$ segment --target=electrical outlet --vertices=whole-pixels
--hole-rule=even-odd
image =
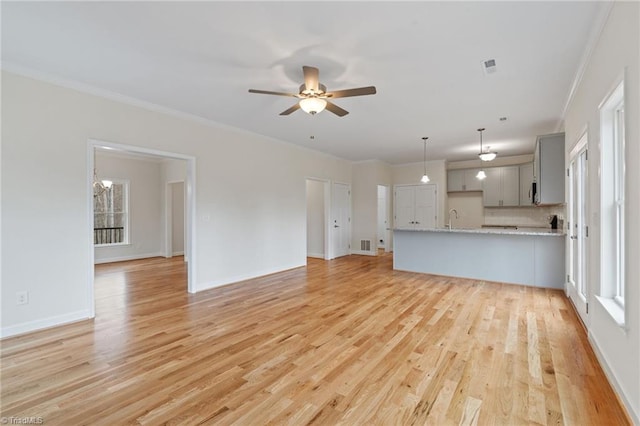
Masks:
[[[16,293],[16,301],[17,305],[21,305],[28,304],[29,300],[28,299],[28,292],[26,291],[21,291]]]

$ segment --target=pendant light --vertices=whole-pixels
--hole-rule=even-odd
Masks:
[[[482,132],[486,129],[482,128],[477,130],[480,132],[480,149],[479,158],[483,161],[491,161],[495,159],[498,153],[490,151],[490,147],[488,147],[486,152],[483,152],[482,143]]]
[[[486,129],[484,128],[480,128],[476,130],[481,133],[480,134],[480,153],[479,155],[480,159],[484,161],[482,157],[482,132]],[[486,174],[482,168],[481,168],[479,172],[477,173],[476,177],[478,180],[482,180],[486,178]]]
[[[426,144],[428,137],[422,137],[422,138],[424,145],[423,155],[424,165],[424,173],[421,179],[422,184],[423,183],[428,183],[430,180],[427,174],[426,157]]]

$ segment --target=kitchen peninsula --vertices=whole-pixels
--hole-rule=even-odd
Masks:
[[[399,270],[510,283],[541,287],[563,289],[565,282],[565,241],[563,231],[543,228],[510,228],[506,229],[492,228],[464,229],[432,228],[434,229],[394,229],[393,268]]]

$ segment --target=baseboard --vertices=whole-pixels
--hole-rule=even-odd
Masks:
[[[307,253],[307,257],[317,258],[322,259],[324,259],[325,255],[322,253]]]
[[[204,283],[196,283],[194,290],[195,293],[218,287],[232,284],[277,273],[306,266],[306,264],[293,264],[281,267],[267,269],[246,274],[238,275]]]
[[[173,252],[172,255],[173,256],[177,256],[184,255],[184,251],[175,251],[177,252]]]
[[[629,418],[633,424],[640,425],[640,413],[635,412],[634,408],[626,396],[621,387],[614,374],[610,368],[605,355],[601,351],[597,340],[593,334],[589,331],[588,335],[588,339],[600,364],[609,382],[612,386],[617,397],[620,402],[624,407]]]
[[[116,262],[134,260],[150,258],[155,257],[163,257],[166,255],[161,252],[155,253],[139,254],[124,256],[120,256],[98,259],[94,259],[94,264],[99,264]]]
[[[357,255],[376,256],[377,256],[377,252],[368,251],[358,250],[351,250],[351,254]]]
[[[6,327],[2,327],[0,330],[0,339],[1,339],[44,329],[76,322],[89,319],[91,318],[89,310],[83,310],[66,314],[27,322]]]

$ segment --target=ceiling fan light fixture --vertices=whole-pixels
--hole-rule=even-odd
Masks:
[[[309,114],[314,115],[324,110],[327,104],[326,100],[320,98],[314,97],[309,97],[300,100],[299,102],[300,108],[304,111]]]

